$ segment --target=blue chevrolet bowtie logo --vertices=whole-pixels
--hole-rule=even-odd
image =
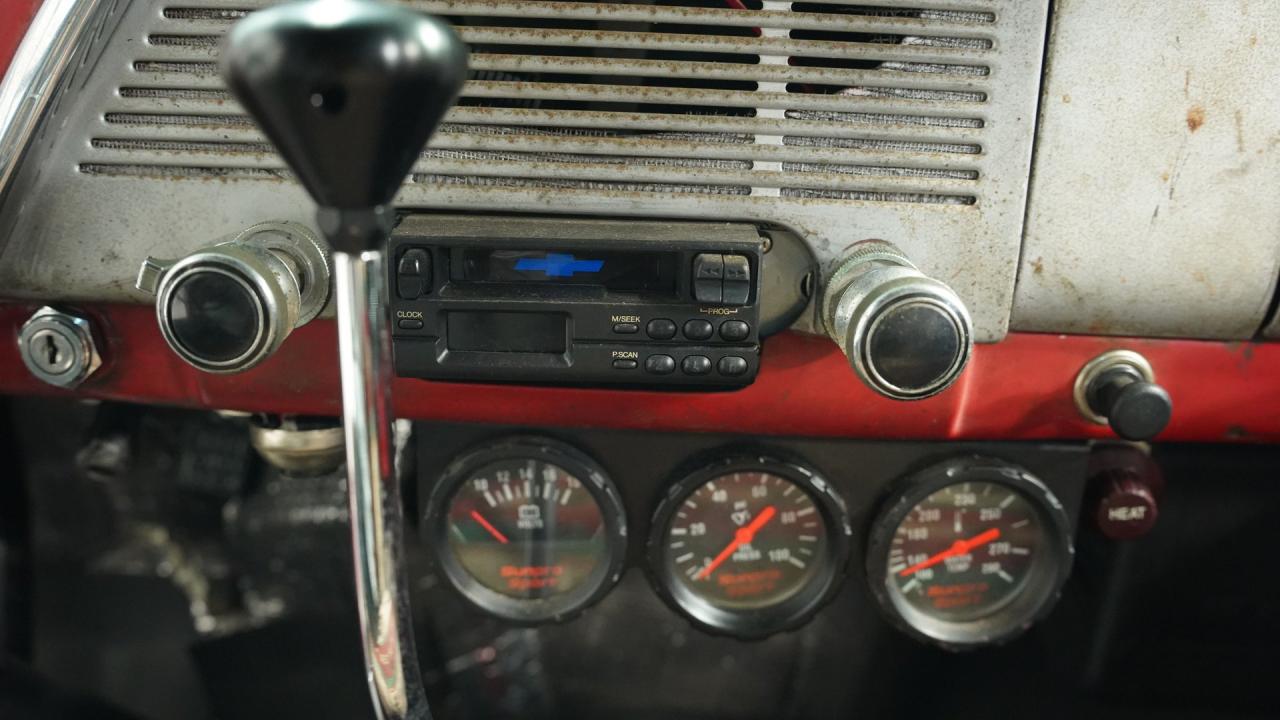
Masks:
[[[514,269],[518,271],[542,271],[549,277],[571,277],[577,273],[596,273],[602,268],[604,261],[600,260],[577,260],[571,255],[565,254],[549,253],[543,258],[522,258],[517,261]]]

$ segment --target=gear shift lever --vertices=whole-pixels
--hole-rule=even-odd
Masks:
[[[401,576],[402,514],[391,454],[389,396],[391,373],[383,247],[394,218],[389,204],[433,131],[458,94],[466,75],[467,49],[444,22],[400,8],[365,0],[315,0],[273,7],[253,14],[232,28],[224,54],[223,72],[233,93],[253,116],[319,206],[317,221],[335,250],[335,279],[349,499],[358,604],[366,668],[378,719],[429,718],[415,654],[411,624]]]

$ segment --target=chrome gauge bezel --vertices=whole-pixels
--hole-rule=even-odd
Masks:
[[[466,452],[447,466],[430,494],[423,517],[422,534],[431,547],[437,566],[463,598],[482,611],[517,624],[537,624],[569,620],[604,597],[616,585],[624,571],[627,545],[627,525],[625,512],[618,491],[604,469],[588,455],[565,443],[545,437],[522,436],[501,439]],[[534,460],[559,466],[579,479],[598,505],[604,523],[606,556],[579,587],[563,595],[537,599],[520,599],[501,594],[485,586],[465,569],[450,548],[447,517],[450,503],[458,489],[479,469],[495,462],[514,459]]]
[[[1046,485],[1028,471],[1003,461],[978,457],[950,459],[907,477],[897,485],[873,523],[867,547],[866,566],[868,582],[883,614],[893,625],[920,640],[952,650],[962,650],[1007,642],[1022,634],[1052,610],[1070,573],[1074,554],[1071,526],[1064,506]],[[981,482],[1002,485],[1023,496],[1036,513],[1044,532],[1044,545],[1017,595],[1002,604],[990,614],[973,620],[949,621],[928,615],[904,600],[888,569],[889,548],[898,529],[915,506],[942,489],[967,482]]]
[[[845,503],[828,481],[814,469],[763,454],[738,454],[705,466],[682,477],[669,487],[654,513],[647,545],[647,566],[649,578],[658,595],[671,607],[700,629],[745,640],[756,640],[799,627],[835,596],[846,574],[852,531]],[[689,496],[715,478],[736,472],[757,472],[774,474],[796,485],[806,492],[822,515],[827,535],[826,551],[821,572],[813,577],[802,591],[767,609],[747,611],[734,611],[716,607],[694,593],[674,576],[667,558],[669,529],[677,511]]]

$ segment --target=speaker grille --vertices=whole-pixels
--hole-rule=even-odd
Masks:
[[[875,5],[747,0],[672,0],[593,2],[522,0],[416,0],[406,5],[448,18],[472,49],[471,75],[459,101],[415,167],[409,182],[431,186],[574,190],[584,192],[670,193],[958,205],[975,205],[983,182],[989,89],[1001,25],[988,0],[877,1]],[[277,155],[226,91],[217,72],[217,52],[226,29],[261,5],[247,0],[191,0],[158,7],[78,168],[93,176],[259,178],[288,177]]]

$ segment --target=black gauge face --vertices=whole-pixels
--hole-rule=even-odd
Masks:
[[[714,607],[737,610],[751,610],[768,607],[792,597],[809,582],[825,562],[827,529],[823,518],[809,494],[789,480],[765,471],[732,472],[709,480],[684,499],[669,527],[666,557],[676,580]]]
[[[579,453],[555,443],[523,441],[474,453],[453,464],[434,495],[427,521],[436,524],[435,532],[445,571],[465,596],[484,609],[510,619],[535,621],[562,617],[602,595],[620,571],[625,533],[621,508],[611,484],[600,469]]]
[[[896,531],[887,554],[892,590],[907,604],[928,615],[948,621],[965,621],[988,616],[1002,608],[1024,589],[1033,566],[1047,544],[1045,528],[1038,512],[1019,490],[989,482],[967,482],[938,490],[910,509]]]
[[[692,619],[715,629],[743,635],[761,635],[784,628],[813,611],[827,595],[837,574],[836,566],[846,550],[843,509],[823,481],[807,469],[764,463],[696,474],[682,482],[660,510],[651,549],[665,593]]]
[[[944,645],[963,647],[1002,641],[1019,633],[1046,612],[1057,595],[1070,567],[1071,545],[1066,518],[1057,500],[1039,481],[1020,470],[990,461],[963,460],[935,467],[914,478],[905,491],[876,521],[867,566],[883,608],[897,621],[915,633]]]
[[[560,466],[531,459],[510,459],[493,462],[474,471],[453,496],[448,511],[450,549],[464,569],[481,584],[503,595],[519,599],[542,598],[569,593],[587,581],[596,567],[607,559],[605,527],[601,508],[583,486],[583,482]]]

